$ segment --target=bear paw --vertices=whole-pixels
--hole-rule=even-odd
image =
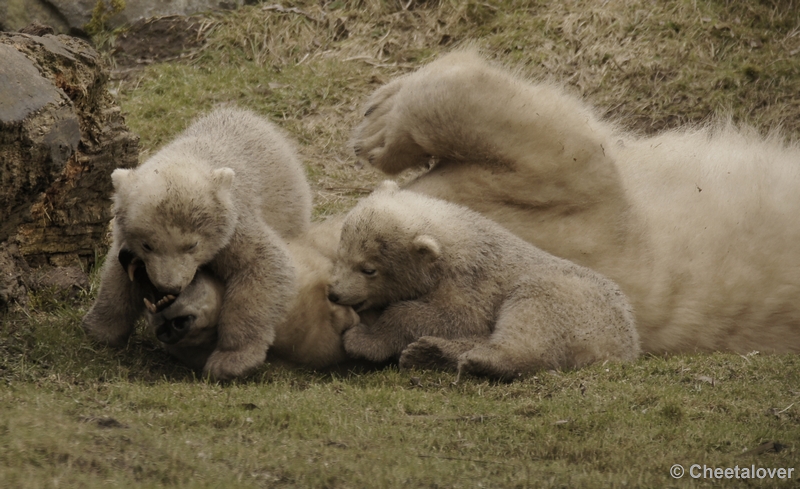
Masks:
[[[227,351],[215,350],[209,357],[203,370],[204,375],[216,380],[223,381],[232,379],[242,377],[252,372],[262,365],[266,358],[266,351],[260,352],[252,350],[237,350]]]
[[[457,366],[458,378],[460,378],[464,373],[476,376],[484,376],[506,381],[510,381],[522,377],[524,373],[522,369],[518,368],[505,356],[491,349],[483,348],[479,347],[464,353],[458,358]]]
[[[354,358],[362,358],[374,362],[383,362],[389,360],[396,354],[388,344],[386,338],[376,335],[371,334],[363,324],[360,324],[347,330],[343,335],[343,345],[345,350],[348,355]]]
[[[411,133],[415,124],[412,117],[408,114],[407,105],[402,99],[403,89],[408,82],[408,78],[400,78],[379,89],[370,99],[361,124],[354,130],[352,143],[356,156],[367,161],[372,165],[388,174],[396,174],[407,168],[421,165],[427,161],[428,155],[413,137]]]
[[[423,337],[408,345],[403,351],[400,357],[399,364],[400,368],[407,369],[413,368],[428,369],[456,370],[457,364],[454,358],[449,358],[438,343],[437,338],[429,337]]]

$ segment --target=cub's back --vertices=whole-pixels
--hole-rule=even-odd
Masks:
[[[307,230],[310,223],[311,209],[311,193],[304,171],[293,144],[283,132],[266,119],[252,112],[235,108],[219,108],[193,123],[174,144],[190,144],[198,154],[214,168],[229,167],[235,171],[234,190],[240,207],[260,210],[265,221],[284,237],[294,237]]]

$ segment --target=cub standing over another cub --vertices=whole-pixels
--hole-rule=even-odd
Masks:
[[[656,353],[724,350],[800,353],[800,146],[726,125],[668,132],[648,138],[635,137],[596,117],[588,106],[553,85],[529,82],[485,61],[473,52],[454,52],[377,90],[367,103],[366,117],[354,133],[355,152],[381,170],[391,174],[427,163],[432,155],[438,160],[434,167],[405,188],[462,205],[479,212],[547,252],[595,270],[617,282],[633,304],[643,350]]]
[[[400,356],[400,367],[437,367],[508,379],[544,368],[578,367],[604,359],[633,360],[639,353],[639,342],[628,300],[614,283],[595,272],[543,252],[488,219],[461,206],[401,190],[390,180],[349,212],[343,227],[329,298],[332,302],[353,306],[356,310],[383,309],[375,324],[360,324],[344,332],[344,349],[353,356],[379,362]]]
[[[275,337],[268,351],[268,359],[288,362],[293,365],[315,368],[327,368],[344,361],[347,357],[342,345],[341,336],[344,330],[358,324],[359,318],[352,308],[331,303],[327,298],[332,269],[331,255],[335,254],[340,223],[332,221],[313,224],[309,232],[288,242],[287,246],[296,271],[296,291],[290,300],[286,319],[275,326]],[[123,268],[145,292],[148,311],[146,315],[150,329],[168,352],[193,368],[202,369],[216,345],[219,313],[223,305],[224,285],[206,270],[200,269],[189,286],[174,301],[169,297],[161,298],[150,282],[140,261],[128,252],[122,252],[119,257]],[[271,293],[268,287],[263,293]]]
[[[272,124],[250,112],[231,108],[216,110],[192,124],[189,128],[138,168],[131,170],[116,169],[111,176],[115,191],[113,241],[108,257],[117,257],[121,249],[129,250],[144,263],[149,280],[161,294],[179,295],[192,281],[199,267],[203,266],[223,283],[225,292],[218,318],[218,340],[204,367],[204,373],[221,380],[241,376],[262,364],[275,334],[275,326],[285,319],[295,290],[295,272],[284,240],[302,234],[310,225],[311,195],[301,166],[290,143]],[[144,308],[144,293],[114,258],[104,264],[98,299],[83,320],[84,329],[99,341],[117,346],[125,343]]]

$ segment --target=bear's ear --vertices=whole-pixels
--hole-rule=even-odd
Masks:
[[[414,249],[419,255],[429,257],[434,260],[439,257],[441,252],[440,247],[436,239],[428,235],[418,235],[413,241],[413,245]]]
[[[125,185],[125,181],[126,182],[130,181],[133,176],[132,170],[118,168],[113,171],[111,175],[112,183],[115,190],[119,192]]]
[[[220,168],[212,171],[212,180],[216,186],[217,190],[230,190],[235,174],[235,172],[230,168]]]
[[[400,190],[399,185],[395,181],[391,180],[384,180],[376,189],[377,192],[383,192],[387,193],[392,194],[399,190]]]

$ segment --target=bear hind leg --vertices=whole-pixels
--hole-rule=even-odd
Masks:
[[[458,359],[463,353],[472,349],[478,344],[485,343],[488,339],[474,338],[459,339],[451,340],[437,337],[425,336],[408,345],[403,351],[400,357],[399,366],[404,369],[416,368],[421,369],[431,369],[455,371],[458,367]]]

